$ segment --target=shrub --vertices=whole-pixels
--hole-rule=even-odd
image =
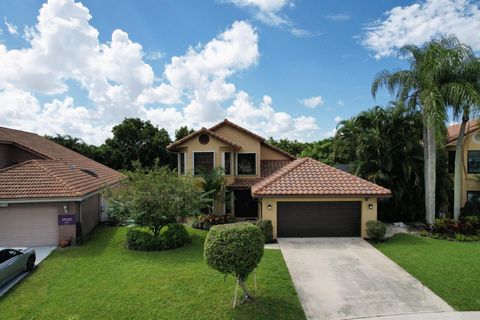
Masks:
[[[167,250],[177,248],[182,246],[191,241],[187,231],[182,224],[175,223],[171,223],[162,229],[161,237],[163,242],[162,249]]]
[[[480,217],[480,209],[477,203],[472,201],[467,201],[464,206],[461,213],[461,216],[476,216]]]
[[[127,232],[126,236],[127,242],[127,246],[129,249],[143,251],[153,251],[168,250],[180,247],[191,241],[187,231],[183,225],[177,223],[173,223],[163,227],[160,235],[156,236],[147,228],[130,228]]]
[[[218,225],[223,224],[232,223],[234,222],[234,218],[232,216],[228,215],[203,214],[196,217],[192,224],[192,227],[197,229],[208,230],[214,225]]]
[[[376,241],[380,241],[384,239],[386,231],[386,225],[380,221],[375,220],[371,220],[366,222],[366,229],[367,235],[371,240]]]
[[[262,232],[264,237],[265,243],[272,243],[273,241],[273,228],[271,220],[260,220],[255,224],[259,227]]]
[[[230,274],[235,276],[239,284],[243,290],[244,296],[242,302],[252,299],[246,287],[245,282],[248,276],[258,265],[264,253],[264,238],[261,230],[256,226],[250,223],[235,223],[216,226],[213,226],[206,237],[204,249],[204,257],[208,266],[226,275]]]
[[[151,231],[145,228],[132,228],[127,231],[126,237],[127,241],[127,246],[129,249],[143,251],[158,251],[163,249],[163,245],[161,237],[155,237]]]
[[[456,234],[471,235],[477,235],[480,231],[480,219],[476,216],[464,216],[457,221],[448,218],[444,218],[436,219],[434,224],[432,228],[434,233],[438,233],[444,235],[448,238],[456,239]]]

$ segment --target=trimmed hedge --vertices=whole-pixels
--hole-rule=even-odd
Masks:
[[[366,230],[368,238],[369,238],[373,241],[381,241],[385,238],[386,230],[386,225],[380,221],[375,220],[371,220],[366,222]]]
[[[263,234],[265,243],[272,243],[273,241],[273,226],[271,220],[260,220],[255,224],[259,227]]]
[[[229,274],[233,275],[241,281],[245,281],[248,276],[257,266],[263,257],[264,251],[264,237],[261,230],[257,226],[250,223],[238,223],[213,226],[210,230],[206,238],[204,248],[204,257],[208,266],[226,275]]]
[[[183,225],[176,223],[171,223],[164,227],[160,235],[156,238],[149,229],[137,227],[129,229],[126,234],[127,246],[129,249],[141,251],[157,251],[174,249],[182,246],[191,241],[187,231]]]
[[[227,215],[203,214],[196,217],[192,224],[192,227],[197,229],[206,230],[210,230],[210,228],[214,225],[219,225],[223,224],[234,223],[235,219],[231,216]]]

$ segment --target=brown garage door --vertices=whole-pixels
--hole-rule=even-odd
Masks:
[[[361,214],[361,202],[278,202],[277,207],[278,237],[355,237],[360,236]]]

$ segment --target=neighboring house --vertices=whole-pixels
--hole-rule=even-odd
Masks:
[[[105,187],[112,187],[125,177],[120,173],[36,134],[0,127],[0,247],[56,245],[62,240],[76,241],[78,237],[87,235],[99,222],[103,199],[99,192]]]
[[[231,214],[238,220],[249,220],[266,219],[271,220],[274,228],[274,237],[289,236],[366,236],[365,224],[369,220],[377,220],[377,198],[390,196],[389,190],[352,175],[309,158],[298,158],[271,145],[263,138],[227,120],[225,120],[209,129],[203,128],[169,145],[167,150],[178,153],[178,173],[198,175],[200,169],[212,169],[219,166],[224,168],[227,183],[226,194],[215,201],[214,210],[215,214]]]
[[[461,207],[463,207],[467,201],[477,201],[480,205],[480,132],[478,122],[478,120],[472,120],[467,123],[464,140],[463,139],[462,172],[462,182]],[[448,127],[448,135],[446,148],[448,152],[448,172],[453,179],[455,164],[455,149],[461,124],[456,124]],[[453,201],[453,189],[450,193],[449,205],[452,207]],[[448,211],[453,212],[451,207]]]

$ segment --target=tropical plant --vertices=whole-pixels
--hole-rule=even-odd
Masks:
[[[303,157],[309,157],[317,160],[329,165],[334,165],[333,156],[333,138],[327,138],[325,139],[305,144],[305,148],[301,151],[300,156]]]
[[[452,37],[443,37],[439,39],[431,40],[421,47],[410,45],[402,47],[400,53],[410,61],[410,69],[391,72],[385,70],[377,74],[372,84],[371,92],[374,97],[381,87],[386,87],[391,94],[396,96],[397,100],[406,102],[407,106],[413,110],[420,110],[422,115],[423,123],[424,170],[426,221],[433,225],[435,217],[436,169],[437,140],[444,138],[443,134],[447,115],[447,103],[459,97],[460,88],[453,82],[450,76],[457,56],[463,54],[463,48],[458,47],[458,42]]]
[[[120,211],[125,213],[129,218],[134,220],[136,225],[146,227],[150,230],[155,238],[159,236],[161,228],[166,225],[174,222],[180,217],[197,214],[205,204],[205,198],[203,194],[192,177],[188,176],[179,176],[176,172],[171,170],[166,167],[160,167],[156,165],[152,168],[144,169],[137,163],[134,164],[134,171],[128,173],[128,179],[124,180],[124,185],[116,189],[106,196],[109,202],[115,203],[114,208],[119,207],[123,209]],[[121,202],[122,206],[118,206]]]
[[[223,168],[217,167],[212,170],[207,170],[199,169],[199,177],[201,178],[200,185],[203,191],[206,198],[210,199],[210,204],[208,208],[210,214],[213,214],[213,207],[215,200],[222,196],[224,194],[225,184],[226,183]]]

